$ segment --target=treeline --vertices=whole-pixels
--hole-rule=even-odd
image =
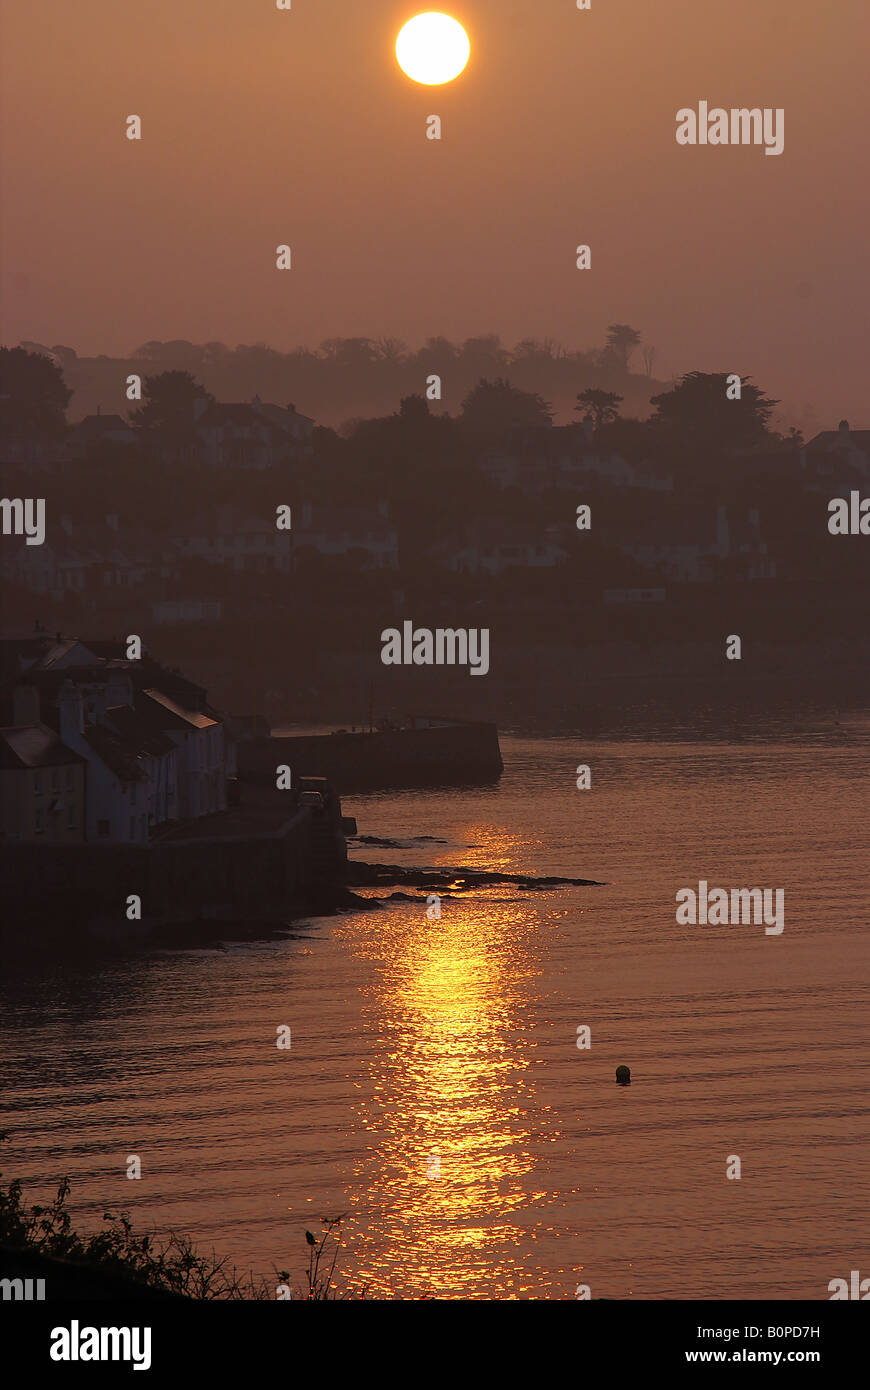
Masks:
[[[656,352],[631,325],[611,324],[604,345],[587,349],[568,348],[550,339],[525,339],[509,347],[495,333],[472,337],[459,344],[436,335],[415,348],[396,338],[329,338],[314,349],[305,345],[283,353],[263,343],[230,347],[220,342],[150,341],[138,346],[125,357],[80,357],[73,347],[26,342],[21,347],[55,358],[72,393],[70,418],[74,420],[101,408],[104,413],[127,413],[126,377],[133,373],[143,376],[180,370],[191,374],[219,401],[248,401],[254,396],[281,405],[292,404],[321,423],[337,429],[355,420],[389,413],[403,396],[425,393],[428,378],[439,376],[442,391],[440,408],[455,414],[461,401],[479,380],[507,377],[515,387],[545,397],[559,423],[569,421],[577,392],[589,388],[619,391],[630,414],[646,415],[650,396],[669,383],[654,377]]]

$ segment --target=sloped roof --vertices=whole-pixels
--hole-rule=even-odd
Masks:
[[[823,430],[804,445],[807,450],[816,450],[827,451],[833,448],[856,448],[870,453],[870,430],[838,430]]]
[[[200,729],[211,727],[221,722],[219,718],[191,708],[186,708],[161,691],[153,688],[144,690],[142,694],[159,707],[155,712],[161,721],[160,727],[192,727]]]
[[[302,414],[293,407],[285,408],[274,404],[259,402],[253,402],[254,409],[261,415],[266,417],[284,431],[290,431],[294,422],[302,422],[313,425],[315,423],[313,419]]]
[[[131,441],[136,438],[135,432],[127,421],[117,414],[93,414],[85,417],[72,428],[72,436],[80,440],[93,440],[98,439],[110,432],[114,433],[121,431],[130,436]]]
[[[166,734],[155,728],[142,716],[141,712],[128,705],[120,705],[106,710],[106,723],[127,745],[131,749],[136,748],[138,755],[163,756],[175,750],[175,744]]]
[[[130,744],[112,729],[106,725],[87,725],[84,734],[85,740],[103,762],[124,782],[147,781],[147,775],[139,760],[140,754],[135,744]]]
[[[7,770],[60,766],[83,763],[85,759],[62,743],[56,732],[40,723],[33,725],[10,726],[0,729],[0,768]]]
[[[66,638],[49,644],[48,648],[35,664],[35,669],[41,671],[50,671],[61,660],[78,647],[82,648],[82,654],[85,661],[92,660],[94,653],[76,638]]]
[[[250,428],[257,427],[273,437],[285,434],[272,420],[261,414],[257,408],[249,403],[226,403],[214,402],[196,419],[196,428],[218,428],[232,425]]]

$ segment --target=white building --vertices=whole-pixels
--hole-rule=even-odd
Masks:
[[[358,507],[316,506],[306,501],[299,510],[299,528],[293,533],[296,562],[305,550],[324,556],[346,556],[359,551],[364,569],[396,569],[398,565],[399,535],[390,521],[388,504],[382,500],[372,508],[364,510]]]
[[[234,770],[222,721],[217,715],[188,707],[154,688],[142,691],[136,710],[154,729],[168,735],[178,750],[178,814],[181,819],[201,817],[227,809],[227,778]]]
[[[220,505],[197,514],[183,532],[176,532],[171,541],[178,554],[184,558],[203,560],[210,564],[227,566],[238,572],[268,573],[273,572],[289,573],[292,568],[293,548],[293,531],[277,528],[277,511],[268,517],[252,515],[229,505]]]
[[[542,569],[557,567],[567,562],[568,553],[561,541],[566,528],[557,526],[547,528],[541,535],[529,535],[529,527],[523,528],[514,523],[494,520],[463,528],[433,546],[429,552],[434,559],[456,574],[475,576],[479,574],[500,575],[513,568]]]

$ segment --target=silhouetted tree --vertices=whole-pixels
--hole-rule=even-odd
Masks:
[[[692,372],[684,375],[673,389],[650,398],[656,413],[651,417],[652,425],[674,437],[690,449],[701,448],[718,453],[729,449],[750,447],[769,440],[768,420],[778,401],[766,397],[763,391],[751,383],[749,377],[741,379],[741,396],[739,400],[727,399],[727,374]]]
[[[66,429],[66,410],[72,395],[65,383],[62,368],[47,356],[17,348],[0,348],[0,431],[5,439],[14,440],[61,437]]]
[[[402,340],[394,337],[386,336],[374,341],[374,352],[377,360],[393,365],[403,362],[408,358],[408,345]]]
[[[403,421],[410,424],[421,423],[428,420],[431,414],[427,400],[421,395],[415,394],[402,398],[400,404],[399,415]]]
[[[627,370],[633,350],[641,342],[641,334],[626,324],[613,324],[608,327],[606,345],[619,359],[623,367]]]
[[[462,401],[460,419],[465,426],[477,431],[501,431],[515,424],[527,426],[541,426],[551,423],[552,414],[550,406],[540,395],[520,390],[502,377],[492,382],[483,378]]]
[[[341,367],[356,368],[367,366],[376,360],[376,351],[372,340],[366,337],[355,338],[333,338],[324,340],[320,345],[320,352],[325,359]]]
[[[589,388],[578,394],[576,398],[578,403],[575,410],[587,415],[591,415],[596,430],[600,429],[603,425],[611,423],[619,417],[619,406],[623,401],[623,397],[614,393],[595,388]]]
[[[189,373],[184,371],[168,371],[145,378],[143,385],[143,405],[131,415],[131,423],[157,439],[178,444],[186,443],[194,437],[194,405],[199,399],[211,404],[215,398]]]

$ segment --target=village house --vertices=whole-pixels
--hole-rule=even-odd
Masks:
[[[293,404],[282,407],[261,402],[256,395],[250,403],[228,403],[197,401],[194,411],[198,453],[201,461],[213,466],[258,470],[273,468],[289,460],[300,460],[312,453],[311,443],[314,421],[298,412]]]
[[[223,604],[217,600],[189,599],[168,599],[151,604],[152,621],[159,626],[192,623],[212,623],[220,621],[223,615]]]
[[[99,407],[96,414],[87,416],[71,428],[66,445],[68,456],[73,459],[80,459],[91,455],[97,447],[107,445],[118,445],[134,450],[138,448],[140,443],[138,434],[120,415],[114,414],[103,415]]]
[[[429,553],[433,559],[454,573],[474,577],[480,574],[498,576],[513,568],[538,569],[554,568],[567,562],[568,551],[562,543],[567,528],[557,526],[549,527],[541,534],[530,534],[530,528],[505,520],[492,520],[466,526],[448,535],[431,547]]]
[[[306,552],[327,556],[346,556],[358,551],[363,569],[397,569],[399,556],[399,540],[397,531],[389,519],[388,503],[381,501],[371,508],[330,506],[322,508],[306,501],[298,510],[298,529],[295,514],[293,535],[294,567]]]
[[[198,513],[183,530],[176,529],[170,541],[178,555],[187,559],[203,560],[210,564],[226,566],[238,572],[268,573],[272,572],[289,573],[292,567],[293,545],[293,530],[278,530],[275,512],[267,516],[254,516],[228,504],[223,504]]]
[[[64,745],[57,732],[40,722],[38,692],[29,686],[16,693],[13,725],[0,729],[0,839],[54,843],[79,843],[85,840],[85,759]]]
[[[69,516],[61,516],[59,527],[51,539],[40,546],[20,545],[4,554],[0,564],[0,577],[59,602],[66,594],[84,595],[108,589],[121,590],[172,576],[178,559],[169,543],[159,547],[144,531],[126,527],[120,530],[118,515],[110,514],[100,521],[89,523],[74,522]]]
[[[126,661],[122,642],[81,643],[77,639],[43,636],[0,644],[4,681],[15,682],[15,722],[35,726],[41,721],[84,766],[85,788],[84,840],[93,843],[146,845],[153,830],[168,821],[204,816],[227,809],[227,780],[236,774],[235,744],[226,736],[222,717],[207,704],[204,690],[146,656],[140,661]],[[27,721],[21,718],[25,700],[29,702]]]
[[[215,712],[192,708],[155,688],[142,691],[136,703],[136,711],[146,725],[170,738],[178,751],[178,816],[183,819],[209,815],[227,809],[227,778],[235,773],[235,764],[231,758],[222,720]]]
[[[719,504],[713,520],[698,514],[694,508],[669,508],[667,512],[648,516],[644,523],[642,534],[621,545],[619,550],[639,565],[678,582],[707,583],[719,578],[747,581],[775,578],[775,564],[770,557],[760,531],[760,517],[757,510],[751,509],[745,518],[729,519],[726,508]]]
[[[870,482],[870,430],[851,430],[848,420],[841,420],[836,431],[830,430],[819,433],[800,449],[800,463],[807,486],[814,491],[823,491],[829,496],[846,495],[851,488],[860,487]]]
[[[478,470],[501,488],[516,488],[526,497],[538,497],[549,489],[572,490],[594,483],[604,487],[669,492],[673,490],[673,476],[660,473],[648,464],[633,464],[616,452],[605,454],[596,447],[591,425],[573,425],[533,429],[515,426],[507,446],[487,452],[478,461]]]

